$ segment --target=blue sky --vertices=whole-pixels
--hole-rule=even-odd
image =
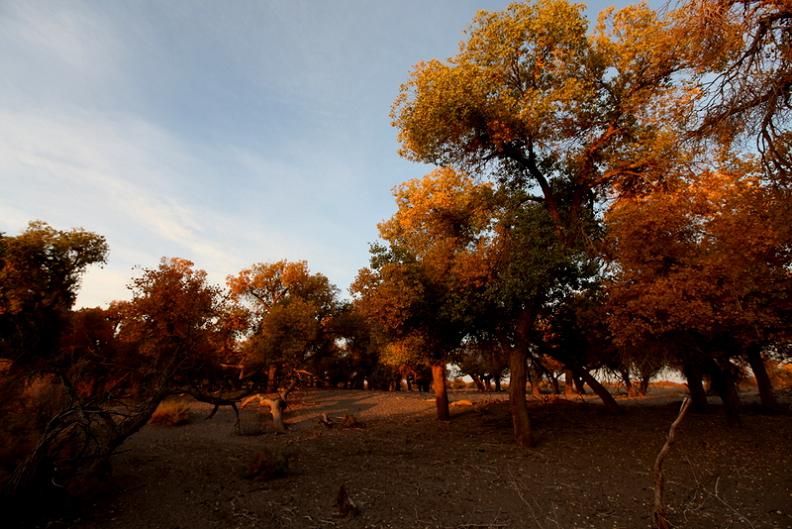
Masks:
[[[339,0],[108,2],[2,0],[0,8],[0,231],[16,235],[33,219],[42,219],[57,228],[81,227],[107,236],[111,251],[107,266],[88,271],[77,303],[81,306],[96,306],[127,297],[126,282],[137,273],[132,266],[154,267],[162,256],[190,258],[217,283],[255,262],[305,259],[345,292],[357,271],[368,263],[368,243],[376,239],[376,224],[394,211],[390,190],[399,182],[425,174],[429,168],[400,159],[387,112],[416,61],[453,55],[468,23],[478,9],[501,9],[508,2],[457,0]],[[591,12],[610,3],[592,3]]]

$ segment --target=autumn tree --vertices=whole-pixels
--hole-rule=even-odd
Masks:
[[[104,264],[108,250],[104,237],[79,229],[67,231],[56,230],[43,222],[31,222],[23,233],[14,237],[0,234],[0,357],[12,360],[11,371],[35,369],[47,369],[49,359],[57,354],[60,337],[69,318],[69,312],[74,304],[82,275],[91,264]]]
[[[718,143],[730,145],[751,137],[762,157],[767,174],[776,181],[789,184],[792,173],[792,131],[789,126],[792,115],[792,7],[788,1],[746,0],[689,0],[684,2],[671,14],[683,54],[691,72],[689,81],[697,88],[696,112],[691,114],[690,129],[694,138],[714,139]]]
[[[381,382],[383,366],[380,361],[381,340],[376,334],[365,314],[363,309],[356,303],[344,303],[340,307],[331,323],[331,334],[336,337],[337,353],[327,359],[322,371],[333,385],[341,384],[350,389],[363,389],[367,385],[371,388]]]
[[[737,398],[734,361],[747,360],[754,370],[763,402],[770,405],[774,402],[760,353],[788,336],[791,278],[789,272],[791,235],[787,193],[776,188],[765,186],[750,165],[735,163],[728,167],[681,181],[666,191],[622,199],[616,202],[607,217],[619,271],[610,286],[613,334],[623,346],[657,351],[657,343],[665,344],[665,350],[684,370],[693,399],[698,407],[706,405],[701,379],[705,373],[711,376],[731,416],[736,416]]]
[[[543,202],[558,229],[574,239],[580,214],[615,183],[623,187],[644,186],[647,173],[656,176],[674,159],[677,129],[689,109],[691,94],[672,83],[672,75],[682,65],[669,24],[644,5],[605,11],[591,33],[581,4],[570,4],[563,0],[543,0],[532,3],[512,3],[502,12],[480,12],[474,20],[458,54],[444,62],[436,60],[417,64],[391,111],[402,146],[402,154],[411,160],[453,166],[476,173],[489,172],[539,192],[528,199]]]
[[[383,330],[389,342],[383,350],[384,361],[393,365],[426,363],[431,364],[438,419],[449,418],[445,367],[452,353],[461,345],[471,313],[470,308],[477,291],[482,291],[488,270],[478,251],[492,222],[492,191],[490,186],[478,183],[464,174],[448,169],[438,169],[422,178],[408,181],[394,190],[397,206],[396,213],[377,227],[384,244],[372,246],[371,269],[361,270],[352,289],[360,299],[360,305],[372,321]]]
[[[332,319],[338,310],[337,290],[323,274],[311,273],[305,261],[291,262],[283,260],[272,263],[259,263],[228,278],[228,285],[233,296],[246,304],[251,312],[248,351],[244,361],[246,372],[266,368],[268,373],[268,392],[276,389],[278,379],[293,375],[296,370],[309,368],[314,370],[313,375],[319,375],[317,369],[322,358],[333,352],[334,342],[331,326]]]
[[[670,24],[644,5],[604,11],[593,31],[582,13],[584,6],[560,0],[542,0],[531,3],[512,3],[502,12],[479,12],[457,54],[446,61],[434,60],[417,64],[392,107],[393,123],[398,129],[403,155],[412,160],[452,167],[478,175],[495,177],[502,184],[521,190],[522,200],[513,202],[517,216],[528,201],[542,206],[555,231],[552,238],[543,238],[539,252],[556,253],[560,242],[572,255],[591,241],[590,220],[613,191],[635,191],[655,186],[679,159],[677,145],[694,96],[686,87],[673,84],[673,75],[685,65]],[[521,387],[520,371],[531,337],[539,310],[559,278],[546,272],[557,267],[544,265],[522,271],[517,258],[508,273],[523,280],[525,299],[509,302],[523,309],[515,324],[514,336],[522,343],[511,366],[512,387]],[[528,444],[531,434],[522,396],[512,394],[516,435],[521,444]],[[542,276],[544,284],[535,283]]]
[[[45,487],[53,472],[46,464],[49,446],[50,424],[68,405],[70,394],[65,388],[66,373],[71,366],[68,358],[61,354],[61,342],[70,324],[70,311],[75,301],[81,278],[88,265],[104,263],[108,247],[103,237],[81,229],[66,231],[57,230],[42,221],[30,222],[25,231],[17,236],[0,235],[0,357],[5,365],[0,378],[0,405],[4,418],[0,433],[6,447],[0,472],[0,499],[10,507],[16,507],[15,498],[25,497]]]
[[[501,392],[501,380],[508,372],[508,352],[503,350],[503,344],[496,340],[472,336],[466,340],[457,356],[457,364],[461,374],[470,376],[479,391],[484,392],[493,391],[493,381],[494,383],[494,391]]]
[[[622,368],[618,350],[611,336],[601,290],[598,285],[589,285],[585,289],[569,293],[555,303],[548,306],[543,315],[544,330],[540,343],[540,350],[560,362],[576,378],[588,385],[597,395],[609,411],[617,411],[619,407],[611,394],[590,372],[603,369],[617,369]]]

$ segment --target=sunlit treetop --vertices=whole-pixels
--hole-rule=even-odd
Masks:
[[[457,54],[446,61],[434,60],[417,64],[392,107],[393,124],[398,128],[402,154],[410,159],[450,166],[473,172],[490,171],[509,179],[523,180],[537,186],[555,222],[561,224],[574,219],[589,197],[588,193],[616,182],[623,187],[643,186],[646,175],[660,176],[675,158],[679,128],[689,111],[694,92],[689,86],[672,83],[672,75],[683,64],[672,27],[644,4],[602,14],[595,28],[591,28],[580,4],[571,4],[563,0],[541,0],[534,3],[514,3],[502,12],[479,12]],[[557,188],[570,195],[563,198]],[[565,204],[570,217],[564,218]]]
[[[760,153],[769,176],[778,181],[789,184],[792,179],[792,40],[792,4],[787,0],[689,0],[672,12],[681,38],[685,43],[686,59],[696,75],[701,91],[692,125],[695,135],[725,143],[751,138]]]
[[[257,263],[242,271],[236,276],[228,276],[227,281],[228,287],[235,298],[251,302],[256,313],[267,312],[277,305],[298,298],[312,302],[329,311],[335,300],[337,290],[322,273],[310,273],[307,262],[303,261],[293,262],[283,260],[271,263]]]

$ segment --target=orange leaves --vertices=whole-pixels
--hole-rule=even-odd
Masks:
[[[718,333],[729,333],[733,339],[748,335],[755,339],[779,329],[779,300],[791,291],[788,250],[792,237],[785,196],[777,189],[762,186],[750,173],[751,166],[736,164],[733,172],[721,171],[705,173],[668,190],[619,200],[607,214],[610,238],[619,272],[610,285],[613,331],[621,342],[676,332],[692,332],[711,337]]]
[[[234,276],[229,276],[227,282],[232,295],[238,300],[245,302],[253,314],[251,319],[252,329],[249,352],[255,361],[266,362],[284,361],[298,367],[311,352],[321,347],[324,342],[329,319],[334,315],[337,307],[337,290],[324,275],[311,273],[305,261],[291,262],[282,260],[272,263],[258,263]]]
[[[440,239],[468,240],[478,232],[486,229],[492,221],[493,193],[490,185],[477,183],[470,177],[449,168],[439,168],[420,179],[410,180],[396,187],[394,193],[398,209],[392,218],[379,224],[380,237],[392,243],[408,245],[415,254],[422,255]]]

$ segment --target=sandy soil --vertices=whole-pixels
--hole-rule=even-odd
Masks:
[[[183,427],[148,426],[128,441],[114,458],[112,488],[90,504],[81,506],[79,516],[50,521],[49,527],[185,529],[234,528],[518,528],[553,529],[592,528],[651,528],[652,466],[682,397],[675,390],[655,391],[655,399],[622,399],[625,410],[618,416],[607,415],[593,400],[533,402],[530,407],[539,442],[535,449],[521,451],[513,445],[506,396],[454,393],[451,400],[470,399],[473,406],[454,406],[451,422],[435,421],[433,402],[427,394],[350,391],[297,391],[286,415],[291,431],[277,436],[270,428],[269,414],[253,410],[243,411],[243,435],[232,434],[233,414],[224,408],[211,420],[202,420],[210,408],[193,403],[194,421]],[[678,440],[666,462],[668,503],[675,528],[792,528],[792,413],[763,415],[748,407],[740,427],[729,428],[720,412],[688,415],[679,430]],[[245,479],[246,469],[263,446],[290,457],[287,476],[267,481]],[[357,516],[340,517],[335,502],[342,484],[361,511]],[[364,424],[358,428],[326,427],[317,420],[323,412],[337,422],[348,413]]]

